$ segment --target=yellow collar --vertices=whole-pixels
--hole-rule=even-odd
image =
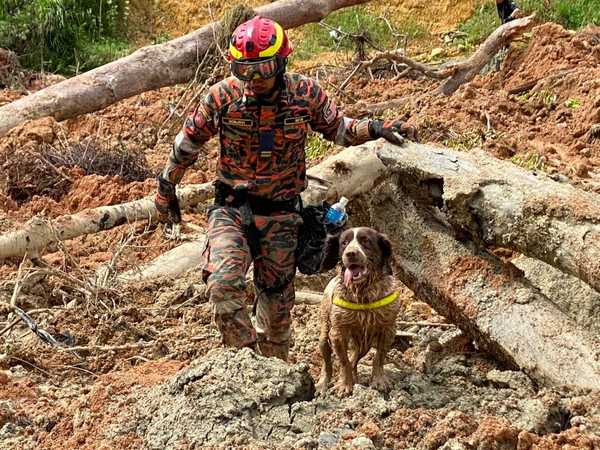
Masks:
[[[364,310],[375,309],[380,308],[386,306],[395,302],[398,296],[398,292],[393,292],[385,297],[381,299],[374,302],[368,303],[363,304],[359,303],[350,302],[338,297],[333,297],[333,304],[340,307],[347,309],[354,310]]]

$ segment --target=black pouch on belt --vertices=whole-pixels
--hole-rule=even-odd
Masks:
[[[215,188],[214,201],[214,206],[209,208],[208,213],[210,215],[211,210],[222,206],[236,208],[240,211],[243,231],[248,243],[249,248],[253,259],[259,255],[260,251],[260,245],[259,241],[260,237],[255,225],[253,212],[249,201],[248,190],[247,186],[243,185],[239,185],[234,188],[219,180],[214,181]]]
[[[335,227],[325,223],[325,216],[330,206],[326,201],[320,205],[312,205],[302,208],[301,213],[303,223],[300,227],[298,242],[298,246],[296,252],[296,262],[298,270],[305,275],[311,275],[330,270],[336,265],[339,260],[339,237],[345,226]]]

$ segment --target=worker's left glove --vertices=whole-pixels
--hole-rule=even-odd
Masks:
[[[373,138],[378,138],[382,137],[391,143],[397,145],[403,145],[405,141],[405,137],[413,141],[417,141],[417,135],[415,127],[411,126],[400,120],[396,119],[388,120],[384,121],[375,119],[370,121],[369,126],[369,132]]]
[[[181,222],[181,212],[179,203],[176,194],[175,184],[159,175],[157,178],[158,183],[158,187],[155,199],[155,205],[158,212],[158,218],[159,222],[167,224],[177,224]]]

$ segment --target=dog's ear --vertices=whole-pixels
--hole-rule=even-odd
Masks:
[[[378,236],[378,244],[380,248],[381,254],[382,268],[382,272],[386,274],[393,275],[393,261],[392,246],[390,241],[385,234],[379,233]]]

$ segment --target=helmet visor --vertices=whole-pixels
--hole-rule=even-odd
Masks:
[[[243,81],[249,81],[256,78],[268,79],[277,75],[280,69],[280,65],[276,57],[270,57],[272,58],[252,61],[242,61],[234,60],[231,64],[231,70],[234,76]]]

